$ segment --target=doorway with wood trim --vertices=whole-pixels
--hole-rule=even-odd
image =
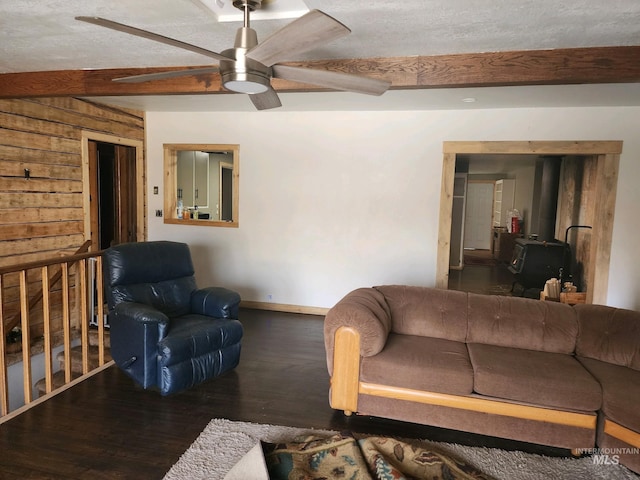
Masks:
[[[144,192],[142,150],[141,142],[102,135],[88,133],[84,134],[83,145],[85,183],[89,188],[85,190],[85,235],[92,243],[92,248],[98,250],[121,243],[139,241],[145,239],[144,216]]]
[[[436,279],[436,287],[448,289],[450,241],[451,242],[452,208],[456,156],[463,154],[513,154],[560,155],[589,163],[590,181],[579,185],[573,185],[574,190],[571,194],[577,193],[583,197],[591,198],[589,210],[581,219],[589,222],[593,227],[590,238],[590,245],[585,273],[588,285],[587,296],[587,303],[605,303],[607,298],[609,263],[616,192],[619,158],[622,148],[622,141],[588,141],[506,142],[444,142],[443,149],[444,154],[441,195],[438,249]],[[559,215],[557,226],[562,230],[571,219]],[[571,201],[571,195],[559,199],[560,204]],[[568,212],[576,209],[567,204],[561,210]]]

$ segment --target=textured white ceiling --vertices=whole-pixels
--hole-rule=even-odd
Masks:
[[[553,0],[348,0],[306,0],[308,7],[323,10],[351,28],[352,34],[329,45],[311,51],[299,59],[350,58],[423,55],[513,50],[546,49],[568,47],[639,45],[640,41],[640,0],[572,0],[568,2]],[[207,64],[208,58],[146,40],[76,21],[75,16],[100,16],[189,42],[218,52],[232,46],[238,23],[218,23],[214,14],[196,0],[1,0],[0,5],[0,72],[14,72],[67,69]],[[291,20],[264,20],[251,22],[262,40]]]
[[[564,3],[553,0],[348,0],[306,0],[307,7],[325,11],[352,29],[352,34],[328,45],[307,52],[295,60],[381,57],[600,46],[619,46],[640,45],[640,0],[572,0]],[[203,65],[211,62],[208,58],[176,48],[77,21],[74,16],[100,16],[165,35],[218,52],[232,46],[239,23],[218,23],[214,14],[195,0],[0,0],[0,73],[72,69],[191,65]],[[262,40],[292,20],[255,20],[252,25]]]

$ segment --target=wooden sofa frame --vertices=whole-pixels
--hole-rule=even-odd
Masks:
[[[356,329],[344,326],[337,329],[335,335],[333,373],[331,380],[331,389],[330,400],[332,408],[343,411],[347,416],[358,411],[358,395],[363,394],[434,405],[536,421],[540,421],[581,428],[595,431],[597,423],[597,415],[571,412],[543,407],[538,407],[475,397],[454,395],[368,383],[359,381],[360,361],[360,335]],[[609,434],[616,436],[621,433],[619,429],[614,429],[615,434]]]

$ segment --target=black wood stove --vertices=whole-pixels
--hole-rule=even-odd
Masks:
[[[516,239],[509,271],[515,275],[515,284],[520,284],[526,290],[534,288],[542,290],[547,280],[562,277],[561,268],[567,273],[571,258],[569,243],[554,240],[549,242],[519,238]]]

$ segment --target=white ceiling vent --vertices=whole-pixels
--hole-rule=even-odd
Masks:
[[[310,11],[303,0],[262,0],[262,6],[251,14],[251,20],[261,20],[280,19],[297,18]],[[233,6],[233,0],[197,0],[216,15],[218,22],[242,22],[244,19],[243,11]]]

